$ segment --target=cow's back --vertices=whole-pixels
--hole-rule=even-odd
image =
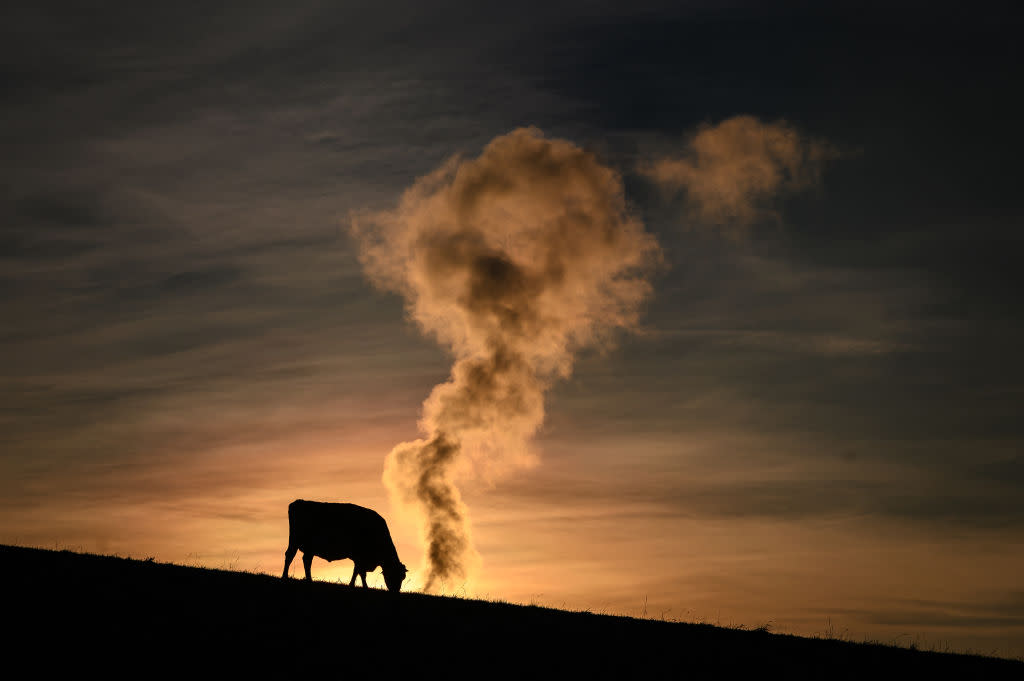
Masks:
[[[289,519],[290,543],[306,553],[311,553],[329,561],[360,557],[364,555],[383,556],[395,550],[385,521],[380,515],[371,509],[348,503],[331,503],[308,501],[299,499],[291,503],[288,509]]]

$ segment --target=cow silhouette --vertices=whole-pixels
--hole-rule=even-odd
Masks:
[[[406,566],[401,563],[385,520],[376,511],[350,503],[326,503],[298,499],[288,505],[289,539],[282,578],[287,580],[289,567],[297,551],[301,549],[306,581],[311,581],[311,566],[313,557],[317,556],[329,561],[351,558],[355,562],[350,586],[354,586],[358,575],[362,579],[363,587],[367,588],[366,573],[381,567],[388,590],[398,592],[407,572]]]

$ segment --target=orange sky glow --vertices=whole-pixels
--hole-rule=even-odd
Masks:
[[[441,584],[440,593],[598,612],[752,627],[770,624],[774,631],[945,647],[951,636],[967,647],[1000,645],[1011,651],[1017,643],[1001,626],[1010,618],[978,609],[979,602],[998,606],[1000,594],[1016,587],[1024,549],[996,532],[976,532],[952,538],[937,531],[926,537],[909,527],[857,516],[825,518],[797,525],[783,519],[708,517],[698,509],[688,511],[638,495],[611,503],[626,476],[642,488],[646,479],[665,488],[720,477],[710,465],[719,448],[736,446],[729,438],[703,443],[586,440],[584,434],[541,438],[541,464],[508,484],[470,486],[464,496],[473,513],[472,533],[484,561],[478,574],[459,584]],[[262,443],[235,443],[202,454],[192,465],[161,471],[111,471],[104,477],[110,489],[92,498],[74,493],[74,482],[43,507],[4,517],[0,537],[11,543],[104,553],[192,565],[279,574],[287,541],[287,504],[294,498],[353,501],[380,510],[388,520],[400,556],[411,570],[404,589],[421,590],[425,566],[417,519],[392,507],[379,477],[382,453],[406,428],[381,424],[360,429],[284,435]],[[580,476],[585,457],[613,449],[630,450],[630,460]],[[315,579],[349,583],[352,562],[314,560]],[[981,561],[990,577],[983,585],[971,579]],[[978,622],[970,632],[956,631],[954,623],[965,618]],[[384,588],[380,571],[370,576],[371,587]],[[301,577],[301,568],[292,563],[292,577]],[[878,618],[878,611],[894,611],[888,618]]]

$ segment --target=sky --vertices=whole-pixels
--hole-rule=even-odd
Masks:
[[[0,27],[0,372],[0,541],[279,574],[287,538],[287,503],[297,498],[358,503],[381,511],[410,573],[404,588],[604,612],[1019,656],[1024,655],[1024,383],[1021,251],[1021,26],[997,11],[896,8],[886,4],[609,3],[342,3],[290,3],[6,5]],[[427,532],[436,490],[454,495],[451,534]],[[506,391],[494,400],[466,388],[470,370],[491,371]],[[316,561],[314,577],[348,582],[352,563]],[[463,542],[451,564],[432,562],[430,549],[453,537]],[[450,464],[429,447],[453,439],[460,445]],[[424,491],[403,481],[429,470],[438,487]],[[451,419],[477,409],[486,415],[468,425]],[[490,288],[474,279],[484,260]]]

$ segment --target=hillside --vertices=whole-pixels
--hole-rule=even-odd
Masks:
[[[22,657],[79,670],[105,669],[115,676],[197,665],[229,669],[232,677],[264,674],[271,665],[295,665],[297,670],[336,670],[340,675],[359,669],[414,672],[457,677],[520,674],[544,677],[575,677],[587,674],[669,672],[673,676],[714,673],[716,677],[861,678],[865,675],[918,678],[941,673],[973,678],[1024,678],[1024,662],[721,628],[709,625],[654,621],[411,593],[394,594],[320,582],[283,581],[276,577],[68,552],[0,546],[0,578],[3,584],[6,659]]]

